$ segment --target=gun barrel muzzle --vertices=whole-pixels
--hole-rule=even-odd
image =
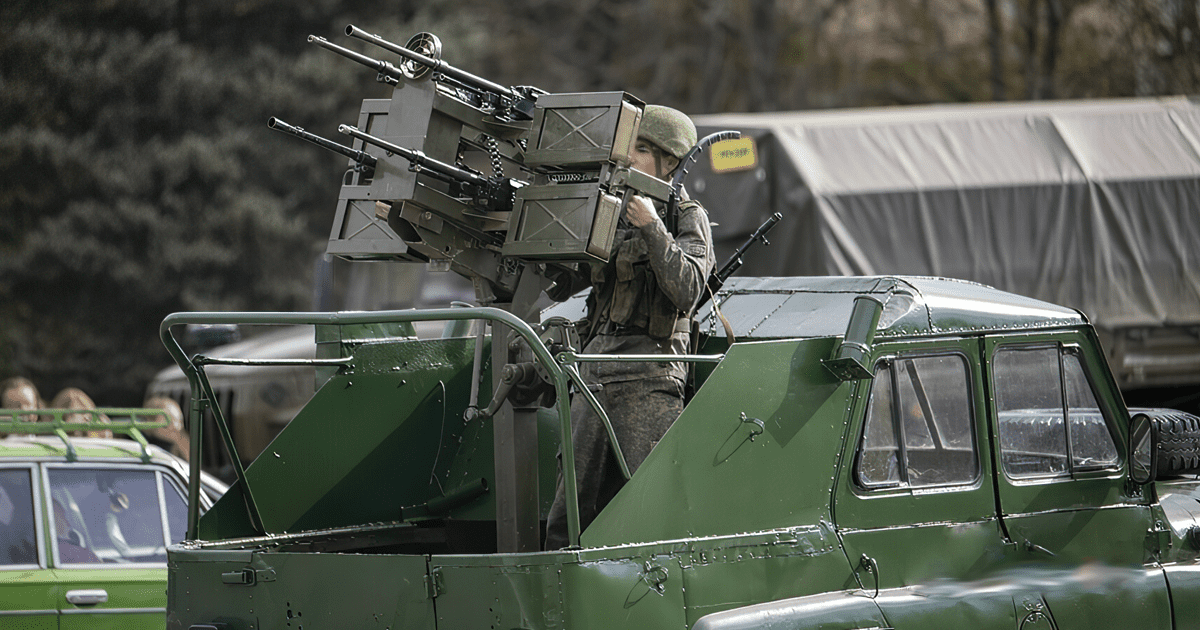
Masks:
[[[371,167],[376,165],[377,159],[367,153],[332,141],[307,131],[302,128],[291,125],[275,117],[271,117],[267,123],[269,128],[288,133],[327,149],[344,155],[358,163]]]
[[[309,35],[308,41],[366,66],[374,69],[379,73],[396,81],[402,81],[407,78],[400,70],[388,62],[372,58],[347,48],[332,43],[324,38],[314,35]]]

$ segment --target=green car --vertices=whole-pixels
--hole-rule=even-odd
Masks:
[[[166,602],[166,544],[183,540],[186,528],[187,462],[147,443],[130,420],[121,424],[122,411],[135,415],[141,410],[103,410],[113,421],[101,427],[132,438],[70,437],[62,410],[28,412],[0,411],[0,628],[42,629],[69,628],[164,628]],[[226,489],[221,482],[204,475],[201,502],[204,510]],[[36,414],[42,422],[22,421]],[[157,424],[137,422],[137,426]]]

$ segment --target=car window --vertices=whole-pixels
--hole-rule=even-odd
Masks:
[[[1056,345],[1037,347],[1008,346],[999,348],[993,359],[993,368],[1002,462],[1006,474],[1014,478],[1057,476],[1067,475],[1074,471],[1112,467],[1119,461],[1116,446],[1078,356]]]
[[[0,469],[0,568],[24,565],[34,565],[38,564],[36,525],[32,486],[31,471],[26,468]]]
[[[857,465],[858,483],[865,488],[939,486],[972,483],[978,476],[979,466],[974,437],[969,375],[965,358],[957,354],[901,358],[880,364],[875,373]]]
[[[154,470],[70,467],[49,469],[48,475],[53,513],[52,525],[59,564],[97,564],[161,563],[166,561],[162,504],[159,499],[158,476]]]

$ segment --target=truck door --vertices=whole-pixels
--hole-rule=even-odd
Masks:
[[[1064,333],[993,336],[984,342],[990,400],[989,420],[994,434],[992,459],[997,463],[995,478],[1008,559],[1024,587],[1018,613],[1036,617],[1059,629],[1107,627],[1170,628],[1171,622],[1165,577],[1154,561],[1157,550],[1148,502],[1127,483],[1124,443],[1127,431],[1117,390],[1096,342],[1083,331]]]
[[[836,488],[834,518],[851,566],[855,567],[858,584],[848,584],[846,588],[860,587],[877,602],[891,628],[957,627],[1015,629],[1012,599],[987,581],[1004,552],[997,516],[987,429],[978,339],[951,339],[932,342],[875,344],[873,379],[861,381],[851,413],[849,440]]]

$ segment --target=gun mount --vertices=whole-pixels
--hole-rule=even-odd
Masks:
[[[342,183],[326,254],[349,260],[377,260],[428,263],[432,269],[453,271],[473,281],[479,306],[497,307],[536,327],[535,304],[556,268],[609,260],[625,204],[634,193],[668,204],[680,198],[682,175],[670,183],[630,168],[645,103],[626,92],[552,94],[531,86],[506,87],[450,65],[441,59],[441,42],[433,34],[419,33],[401,46],[349,24],[346,35],[372,44],[402,58],[395,65],[312,35],[307,41],[377,71],[376,80],[393,87],[391,99],[364,99],[356,125],[340,124],[338,131],[352,138],[348,147],[271,118],[270,126],[346,156],[350,161]],[[553,384],[539,374],[488,406],[495,433],[498,548],[510,550],[536,549],[539,544],[536,455],[536,409],[516,399],[537,398],[536,390]],[[503,388],[502,375],[531,360],[530,349],[511,341],[508,327],[492,327],[490,362],[494,393]],[[713,137],[698,145],[690,157],[713,141]],[[476,364],[485,361],[477,349]]]
[[[552,94],[530,86],[506,87],[457,68],[441,60],[441,44],[435,35],[420,33],[403,47],[349,24],[345,34],[380,47],[403,58],[398,64],[376,59],[314,35],[308,41],[378,71],[376,79],[394,87],[391,99],[364,99],[357,125],[344,125],[339,130],[355,138],[351,148],[302,132],[281,129],[354,159],[354,170],[343,183],[326,254],[353,260],[394,260],[431,263],[477,281],[481,304],[506,303],[515,295],[521,271],[528,263],[559,264],[607,260],[624,202],[634,192],[667,202],[672,184],[630,169],[631,153],[645,103],[624,92]],[[377,161],[372,170],[363,168],[369,159]]]

